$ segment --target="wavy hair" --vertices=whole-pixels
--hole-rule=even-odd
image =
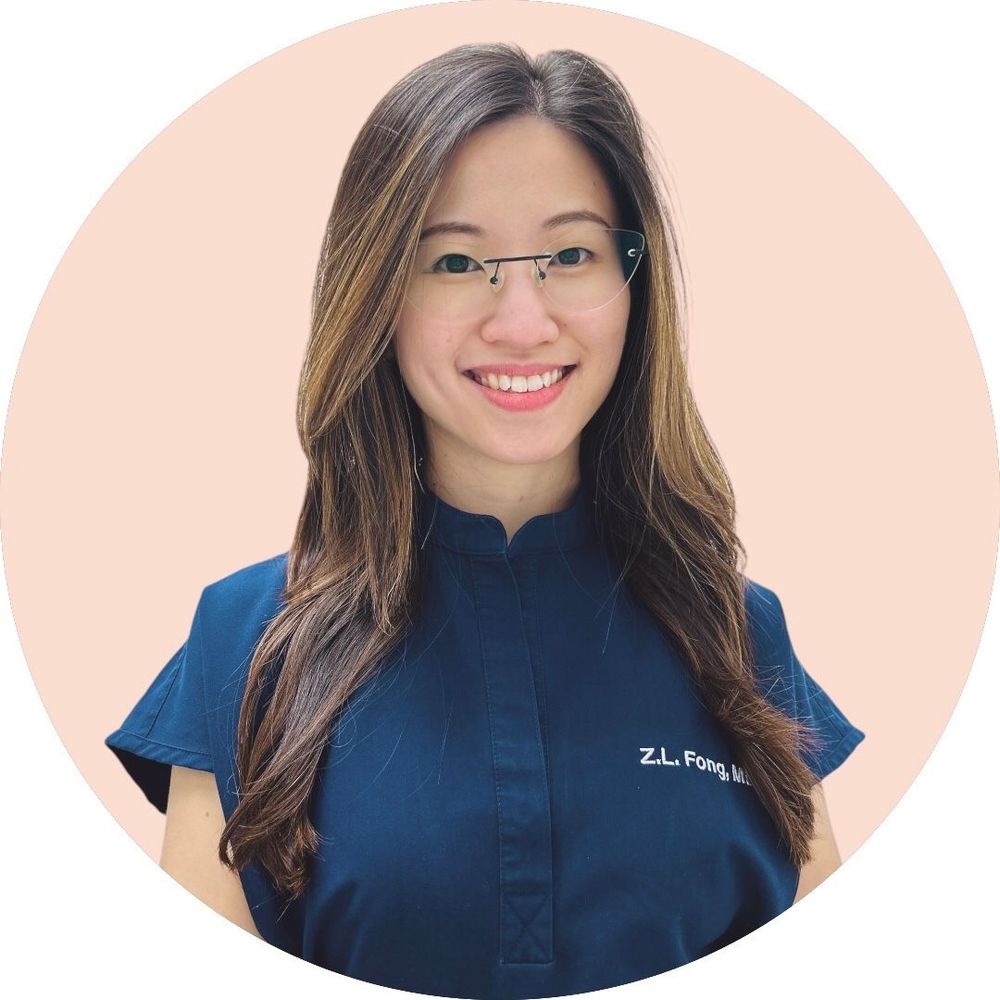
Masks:
[[[251,659],[238,724],[236,760],[239,800],[219,839],[219,860],[236,871],[253,861],[293,900],[305,891],[319,836],[309,817],[310,797],[336,715],[352,692],[376,672],[420,611],[423,552],[417,543],[424,435],[421,417],[389,349],[422,223],[450,155],[476,128],[515,115],[535,115],[574,136],[597,158],[618,203],[622,227],[643,231],[649,253],[633,280],[626,341],[615,383],[581,435],[580,470],[596,501],[595,521],[626,585],[660,625],[684,660],[702,702],[721,726],[797,867],[808,859],[814,819],[810,789],[816,780],[799,754],[812,735],[769,703],[756,687],[745,596],[745,550],[736,534],[733,487],[696,408],[688,379],[682,325],[685,280],[666,185],[659,181],[649,140],[622,81],[599,62],[575,50],[555,50],[531,59],[519,46],[471,43],[451,50],[415,68],[388,91],[362,126],[346,160],[327,224],[314,283],[310,334],[298,389],[297,430],[309,465],[305,497],[289,553],[283,607],[267,625]]]

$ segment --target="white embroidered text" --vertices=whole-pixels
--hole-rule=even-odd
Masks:
[[[691,750],[684,750],[680,758],[668,754],[666,748],[662,747],[640,747],[641,764],[692,768],[696,770],[713,773],[721,780],[727,782],[731,780],[735,783],[752,786],[744,769],[735,764],[714,760]]]

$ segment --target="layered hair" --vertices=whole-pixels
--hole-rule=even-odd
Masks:
[[[814,820],[811,787],[816,780],[800,756],[812,735],[769,703],[756,685],[747,609],[744,548],[736,534],[733,487],[699,415],[689,384],[683,330],[684,276],[668,193],[641,120],[615,73],[581,52],[557,49],[532,58],[515,45],[474,43],[450,50],[417,67],[390,89],[365,121],[347,157],[325,232],[314,285],[311,326],[298,392],[296,425],[309,468],[304,501],[289,554],[283,605],[255,647],[239,715],[236,758],[239,799],[220,836],[219,860],[236,871],[255,861],[292,900],[304,893],[320,838],[309,817],[309,800],[337,713],[355,690],[377,672],[420,612],[424,553],[417,539],[422,489],[418,468],[426,446],[421,413],[407,391],[390,348],[424,218],[450,156],[477,128],[516,115],[534,115],[569,133],[596,157],[616,200],[622,227],[643,232],[648,254],[632,281],[630,313],[619,371],[608,396],[581,433],[580,474],[596,500],[595,523],[624,583],[660,626],[687,665],[702,703],[719,723],[797,867],[807,861]]]

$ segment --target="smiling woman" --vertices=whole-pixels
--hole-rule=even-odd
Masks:
[[[203,900],[278,947],[348,976],[412,992],[461,997],[529,998],[593,991],[657,974],[711,953],[765,923],[819,883],[839,862],[820,783],[864,738],[797,660],[778,595],[746,577],[731,485],[691,397],[682,345],[683,275],[666,197],[656,179],[638,116],[618,77],[579,51],[553,51],[532,59],[515,46],[464,45],[415,68],[378,103],[350,150],[330,216],[315,282],[311,335],[300,380],[298,427],[309,468],[305,502],[290,550],[205,587],[188,637],[108,743],[169,824],[162,864]]]

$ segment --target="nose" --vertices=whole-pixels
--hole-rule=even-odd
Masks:
[[[552,313],[552,303],[535,278],[535,262],[531,260],[504,262],[501,266],[503,273],[503,283],[494,294],[493,309],[482,324],[481,333],[484,341],[505,343],[527,350],[537,344],[552,341],[558,336],[559,327]],[[546,262],[538,261],[539,266],[544,270]]]

